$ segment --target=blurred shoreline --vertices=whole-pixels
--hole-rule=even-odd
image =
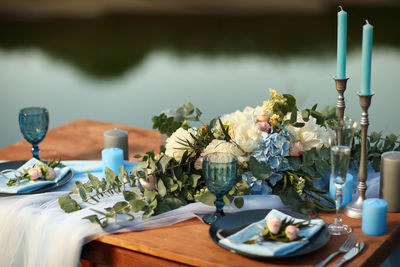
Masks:
[[[213,0],[115,0],[111,1],[105,0],[18,0],[0,0],[0,19],[11,20],[32,20],[44,18],[92,18],[110,15],[116,15],[120,14],[125,15],[147,14],[170,15],[222,15],[231,16],[246,15],[285,14],[322,14],[338,8],[338,2],[334,0],[299,0],[295,1],[291,0],[221,0],[217,1]],[[400,1],[394,0],[347,0],[343,4],[345,8],[355,7],[370,8],[377,8],[400,7]]]

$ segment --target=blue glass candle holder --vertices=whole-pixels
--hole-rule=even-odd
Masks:
[[[220,217],[224,216],[223,208],[225,204],[223,200],[224,195],[228,193],[232,188],[235,183],[237,176],[237,158],[233,155],[229,153],[212,153],[206,155],[203,159],[203,176],[205,180],[207,186],[210,191],[216,196],[216,200],[214,203],[216,207],[216,212],[212,215],[207,215],[203,217],[203,221],[209,224],[213,223],[215,221]]]
[[[40,150],[38,145],[44,138],[48,130],[49,124],[49,114],[46,108],[40,107],[27,107],[29,108],[24,108],[20,110],[19,115],[19,124],[21,132],[27,141],[32,144],[32,153],[34,158],[39,159],[39,154]]]

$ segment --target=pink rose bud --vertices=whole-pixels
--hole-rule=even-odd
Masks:
[[[257,121],[260,122],[267,122],[269,118],[269,114],[267,113],[260,113],[262,114],[258,114],[256,117]]]
[[[201,170],[202,168],[203,161],[203,157],[201,156],[197,158],[194,164],[194,168],[197,170]]]
[[[289,240],[291,240],[291,241],[297,238],[299,232],[299,228],[295,227],[297,226],[292,225],[288,225],[285,229],[285,233]]]
[[[155,186],[155,178],[150,169],[147,169],[147,182],[146,179],[142,178],[139,179],[140,183],[144,189],[151,191],[154,190]]]
[[[267,132],[270,132],[271,127],[269,123],[267,122],[257,122],[256,124],[258,125],[261,131],[269,133]]]
[[[57,174],[55,170],[53,168],[49,167],[48,170],[48,174],[47,179],[52,180],[57,176]]]
[[[40,168],[41,167],[35,166],[33,167],[32,167],[28,170],[28,174],[31,176],[30,179],[35,180],[41,177],[42,176],[42,172]]]
[[[268,230],[273,234],[278,234],[281,226],[281,220],[277,217],[272,217],[267,223]]]
[[[292,156],[297,157],[301,155],[302,153],[303,147],[301,143],[299,142],[301,141],[296,141],[292,143],[290,148],[289,151],[289,155]]]

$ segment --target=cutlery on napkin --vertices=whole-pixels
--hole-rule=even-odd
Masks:
[[[264,229],[266,221],[273,217],[277,217],[282,220],[286,218],[289,219],[294,219],[294,224],[305,220],[295,218],[277,210],[273,209],[267,215],[264,219],[254,223],[239,231],[238,232],[220,240],[219,243],[229,249],[256,256],[266,257],[271,256],[283,256],[299,249],[309,243],[309,239],[321,229],[325,224],[323,220],[319,219],[312,219],[310,222],[310,226],[305,227],[300,230],[299,236],[303,237],[301,240],[289,242],[269,241],[263,240],[262,242],[253,244],[245,244],[244,242],[254,237],[259,232],[261,228]]]

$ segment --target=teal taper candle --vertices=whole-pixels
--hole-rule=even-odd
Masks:
[[[372,52],[373,30],[373,26],[368,23],[368,21],[366,21],[366,23],[363,27],[362,51],[362,60],[361,83],[361,88],[360,93],[364,95],[368,95],[371,94],[370,84],[371,80],[371,70]]]
[[[341,79],[345,79],[346,77],[346,51],[347,29],[347,13],[343,10],[341,6],[339,6],[342,10],[338,12],[337,37],[337,69],[336,78]]]

